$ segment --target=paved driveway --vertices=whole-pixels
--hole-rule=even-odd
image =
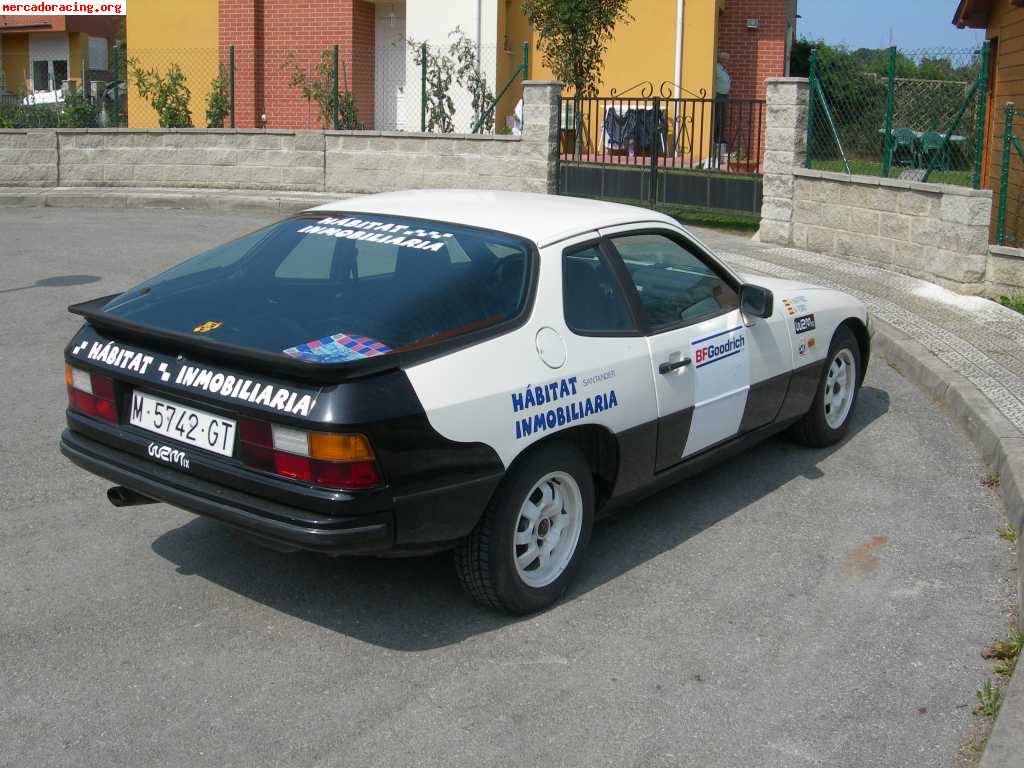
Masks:
[[[184,212],[0,209],[0,386],[6,407],[0,409],[0,766],[240,765],[909,766],[949,766],[970,725],[974,691],[987,672],[978,651],[1005,630],[1010,554],[993,531],[1003,520],[997,499],[979,484],[986,470],[945,413],[879,359],[869,373],[850,439],[834,450],[812,451],[776,439],[699,478],[662,493],[597,527],[583,576],[562,604],[541,615],[517,621],[481,611],[461,595],[448,556],[402,560],[338,560],[264,552],[213,523],[163,505],[115,510],[104,499],[105,483],[71,466],[56,451],[65,398],[60,353],[77,324],[63,309],[74,301],[116,292],[197,250],[267,221],[254,215],[210,216]]]

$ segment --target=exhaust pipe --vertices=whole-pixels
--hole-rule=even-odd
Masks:
[[[125,507],[157,503],[157,501],[136,492],[128,488],[121,486],[115,486],[108,489],[107,494],[108,499],[113,506],[118,507]]]

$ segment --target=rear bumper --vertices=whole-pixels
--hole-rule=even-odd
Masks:
[[[71,430],[64,430],[59,447],[63,455],[85,470],[151,498],[214,519],[276,544],[279,548],[308,550],[331,554],[379,553],[393,549],[396,543],[395,516],[392,510],[360,510],[358,514],[327,515],[309,512],[191,476],[109,447]],[[354,511],[361,504],[354,500],[343,504]]]

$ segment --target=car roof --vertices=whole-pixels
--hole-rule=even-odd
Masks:
[[[669,216],[641,207],[573,197],[532,193],[459,189],[437,190],[423,189],[382,193],[340,200],[310,209],[317,212],[337,212],[366,213],[413,217],[496,230],[526,238],[542,246],[573,236],[612,226],[642,222],[664,223],[679,228],[678,223]]]

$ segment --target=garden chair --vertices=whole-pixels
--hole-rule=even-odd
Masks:
[[[896,128],[893,132],[893,137],[890,152],[890,161],[892,165],[916,168],[920,166],[920,159],[917,142],[917,138],[913,130],[906,128]]]
[[[932,162],[934,157],[934,169],[939,170],[947,170],[949,166],[948,146],[944,145],[944,136],[936,131],[927,131],[921,137],[920,163],[923,168],[932,167]]]

